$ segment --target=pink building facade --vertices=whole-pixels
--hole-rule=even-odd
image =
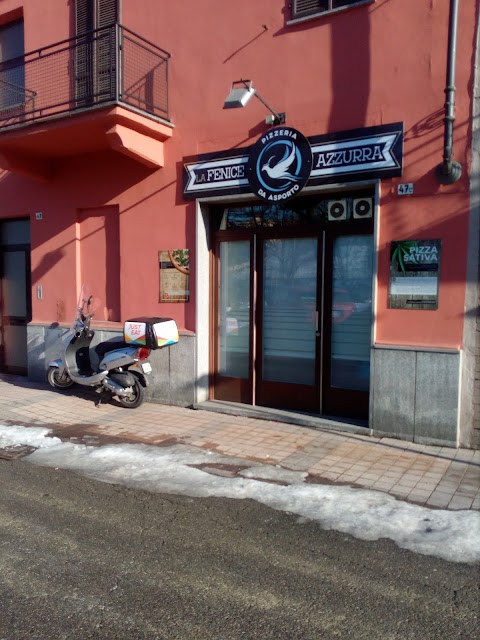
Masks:
[[[479,443],[477,335],[480,174],[479,146],[480,94],[477,3],[406,0],[270,0],[263,2],[132,0],[0,0],[0,132],[1,370],[40,380],[58,351],[58,339],[71,323],[81,285],[87,283],[98,301],[95,322],[98,340],[121,336],[123,320],[140,315],[175,318],[182,334],[178,346],[154,352],[150,400],[187,406],[268,407],[360,425],[372,432],[419,442],[474,447]],[[453,73],[455,91],[449,89],[448,72]],[[234,81],[235,95],[226,101]]]

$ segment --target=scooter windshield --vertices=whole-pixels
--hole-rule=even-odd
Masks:
[[[81,288],[74,319],[72,327],[73,331],[78,331],[84,328],[86,320],[93,316],[98,305],[95,301],[88,285],[83,284]]]

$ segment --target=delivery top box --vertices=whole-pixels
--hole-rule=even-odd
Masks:
[[[179,339],[178,329],[175,321],[171,318],[141,317],[128,320],[124,324],[124,339],[126,343],[144,346],[149,349],[159,349],[177,343]]]

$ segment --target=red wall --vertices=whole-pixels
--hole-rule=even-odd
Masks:
[[[255,99],[244,109],[223,111],[222,105],[232,81],[247,77],[272,106],[287,113],[287,124],[310,136],[352,128],[404,121],[405,131],[403,178],[382,181],[380,196],[378,280],[376,339],[378,343],[454,347],[461,345],[464,306],[469,197],[470,123],[476,8],[474,2],[460,2],[454,154],[465,170],[460,181],[449,187],[440,186],[433,173],[443,154],[443,118],[449,2],[444,1],[384,0],[295,25],[287,25],[290,4],[285,0],[243,0],[240,4],[218,0],[145,0],[140,4],[123,0],[123,24],[170,52],[169,77],[170,115],[175,127],[172,138],[165,143],[165,168],[152,172],[109,151],[70,159],[57,165],[53,181],[42,185],[7,174],[0,175],[0,216],[29,216],[42,209],[44,221],[32,221],[32,285],[43,284],[44,300],[32,300],[35,321],[59,320],[59,309],[73,309],[76,299],[75,226],[79,209],[115,205],[119,208],[121,319],[137,314],[172,315],[182,328],[195,330],[193,281],[191,301],[185,305],[158,303],[158,249],[189,247],[195,260],[195,205],[182,199],[182,158],[196,154],[249,145],[265,130],[266,109]],[[389,310],[387,304],[390,241],[421,238],[442,239],[440,300],[438,311]],[[64,38],[70,30],[70,5],[63,0],[24,0],[26,51]],[[397,197],[398,182],[414,182],[414,196]],[[2,0],[1,13],[20,7],[19,1]]]

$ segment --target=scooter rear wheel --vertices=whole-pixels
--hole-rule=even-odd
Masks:
[[[71,387],[74,383],[66,372],[61,373],[58,367],[54,366],[49,368],[47,375],[47,380],[50,385],[55,388],[62,389],[66,389]]]
[[[134,385],[131,386],[132,391],[128,395],[124,396],[118,396],[119,401],[122,406],[126,408],[136,408],[140,406],[144,402],[145,398],[145,391],[140,381],[136,377]]]

